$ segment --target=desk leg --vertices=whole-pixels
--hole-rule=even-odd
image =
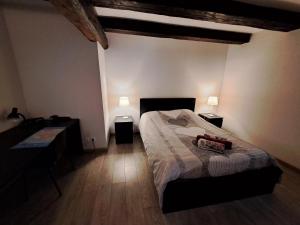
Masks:
[[[27,177],[27,173],[26,170],[23,174],[23,187],[24,191],[25,201],[28,201],[29,200],[28,185]]]
[[[53,169],[49,168],[48,171],[49,176],[54,185],[56,189],[59,194],[59,198],[60,196],[61,198],[62,194],[61,190],[56,180],[52,170]]]
[[[69,161],[71,165],[72,170],[75,170],[76,167],[75,166],[74,159],[73,161],[73,157],[70,153],[69,155],[67,155]]]

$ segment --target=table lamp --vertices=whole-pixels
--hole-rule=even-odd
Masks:
[[[218,105],[218,97],[216,96],[209,96],[208,99],[207,104],[213,107]],[[207,114],[210,116],[214,116],[215,115],[211,113]]]
[[[122,97],[120,97],[119,100],[119,106],[128,106],[129,104],[129,98],[124,96]]]
[[[119,106],[124,107],[125,106],[129,106],[129,98],[125,96],[123,96],[119,98]],[[121,116],[125,119],[130,118],[127,116]]]

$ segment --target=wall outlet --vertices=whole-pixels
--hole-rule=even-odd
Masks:
[[[93,147],[94,148],[96,140],[96,138],[94,137],[89,137],[91,136],[85,138],[85,143],[89,146]]]

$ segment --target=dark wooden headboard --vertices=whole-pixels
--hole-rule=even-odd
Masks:
[[[141,98],[140,101],[140,115],[141,117],[143,113],[150,111],[159,111],[166,110],[185,109],[189,109],[193,111],[194,111],[195,107],[196,98]]]

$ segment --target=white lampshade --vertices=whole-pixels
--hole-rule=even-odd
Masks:
[[[128,106],[129,104],[129,98],[124,96],[125,97],[120,97],[119,100],[119,106]]]
[[[214,96],[210,96],[209,95],[207,104],[213,106],[219,105],[218,104],[218,97]]]

